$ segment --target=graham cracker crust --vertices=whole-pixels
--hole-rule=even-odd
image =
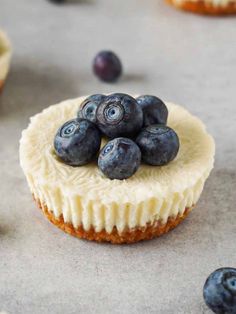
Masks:
[[[4,84],[4,81],[2,80],[0,80],[0,94],[2,92]]]
[[[180,9],[193,12],[194,13],[202,14],[215,15],[225,15],[236,14],[236,3],[231,2],[226,6],[214,6],[214,5],[210,3],[206,3],[205,1],[200,0],[195,2],[191,1],[183,1],[181,4],[177,5],[176,4],[173,0],[165,0],[169,3]]]
[[[35,199],[38,206],[43,212],[49,221],[65,232],[71,235],[82,239],[86,239],[91,241],[102,242],[109,242],[115,244],[133,243],[144,240],[148,240],[162,235],[168,232],[174,228],[182,222],[186,217],[189,213],[193,207],[185,209],[184,213],[174,218],[169,217],[167,223],[163,224],[160,222],[155,222],[153,225],[149,224],[145,227],[132,229],[133,230],[127,230],[119,234],[115,226],[110,234],[103,230],[100,232],[96,232],[93,227],[88,231],[84,230],[82,226],[75,229],[71,223],[65,222],[62,215],[58,218],[55,217],[52,212],[48,209],[46,205],[39,200]]]

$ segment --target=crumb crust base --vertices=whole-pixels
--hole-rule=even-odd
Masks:
[[[191,1],[183,1],[179,4],[178,5],[172,0],[165,0],[170,4],[171,4],[176,7],[183,10],[188,11],[199,14],[216,15],[225,15],[236,14],[236,3],[232,2],[231,2],[226,6],[216,6],[211,3],[209,3],[200,0],[195,2]]]
[[[0,94],[2,92],[4,85],[5,81],[4,80],[0,80]]]
[[[84,230],[83,225],[76,228],[71,223],[65,222],[62,215],[57,219],[52,212],[47,208],[47,205],[42,202],[38,199],[34,198],[36,203],[50,222],[65,232],[73,236],[91,241],[102,242],[109,242],[113,244],[125,244],[138,242],[144,240],[148,240],[153,238],[158,237],[168,232],[173,229],[181,223],[189,214],[193,207],[186,208],[183,214],[175,217],[169,217],[166,223],[162,224],[160,221],[156,221],[152,224],[148,224],[144,227],[139,227],[131,229],[128,229],[121,233],[120,234],[115,226],[110,234],[104,230],[97,233],[93,227],[88,230]]]

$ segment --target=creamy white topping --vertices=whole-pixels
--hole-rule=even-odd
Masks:
[[[180,139],[180,150],[175,160],[167,165],[162,167],[142,165],[134,176],[126,180],[111,180],[102,176],[95,162],[81,167],[71,167],[58,160],[53,150],[53,142],[56,131],[64,122],[76,116],[76,113],[84,97],[66,101],[50,107],[33,117],[28,128],[23,131],[20,143],[20,162],[29,184],[31,191],[37,199],[46,204],[57,218],[62,214],[65,221],[71,222],[75,228],[81,225],[88,231],[92,225],[98,231],[105,230],[110,233],[115,225],[121,233],[126,227],[131,228],[147,225],[161,219],[164,224],[170,216],[175,216],[183,213],[186,207],[190,207],[196,203],[201,193],[205,181],[213,167],[215,146],[212,137],[206,133],[205,127],[200,120],[181,107],[167,102],[169,112],[168,125],[175,129]]]
[[[11,55],[11,48],[9,40],[6,35],[5,33],[0,30],[0,81],[4,81],[5,80],[9,70]]]

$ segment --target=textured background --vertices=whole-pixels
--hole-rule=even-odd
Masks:
[[[209,18],[179,12],[157,0],[98,0],[71,1],[68,5],[58,7],[43,0],[0,0],[0,26],[7,31],[14,45],[14,56],[11,71],[4,92],[0,98],[0,169],[1,177],[0,190],[1,194],[0,213],[0,310],[13,314],[64,313],[159,313],[190,314],[209,313],[202,299],[202,287],[208,274],[220,266],[236,266],[235,240],[236,236],[236,157],[236,99],[235,93],[236,81],[236,18]],[[49,224],[33,203],[18,161],[18,146],[21,130],[27,126],[30,116],[58,101],[90,93],[113,91],[140,93],[153,93],[166,100],[174,101],[185,106],[204,121],[215,138],[217,146],[216,166],[206,186],[200,202],[186,221],[174,231],[160,239],[129,246],[98,245],[70,237]],[[115,85],[101,83],[91,74],[91,60],[97,51],[105,48],[114,49],[122,59],[125,71],[123,79]]]

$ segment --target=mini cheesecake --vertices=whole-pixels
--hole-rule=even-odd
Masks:
[[[6,35],[5,33],[0,30],[0,92],[2,89],[8,73],[9,71],[11,56],[11,46],[9,40]]]
[[[66,232],[78,237],[99,242],[104,241],[115,243],[129,243],[152,238],[167,232],[179,224],[189,213],[196,204],[201,194],[205,182],[213,167],[215,148],[213,138],[208,134],[204,125],[199,119],[180,106],[172,103],[166,103],[169,113],[167,124],[177,132],[180,142],[180,147],[177,157],[171,162],[164,166],[153,166],[142,164],[136,173],[131,177],[125,180],[112,180],[104,176],[99,169],[96,162],[77,167],[70,166],[59,160],[54,150],[53,144],[55,135],[59,127],[67,121],[75,117],[79,107],[85,97],[67,101],[51,106],[32,118],[27,129],[23,131],[20,143],[20,162],[32,194],[36,202],[48,219],[54,224]]]
[[[219,15],[234,14],[236,13],[236,0],[165,0],[168,2],[178,8],[196,13],[203,14]]]

